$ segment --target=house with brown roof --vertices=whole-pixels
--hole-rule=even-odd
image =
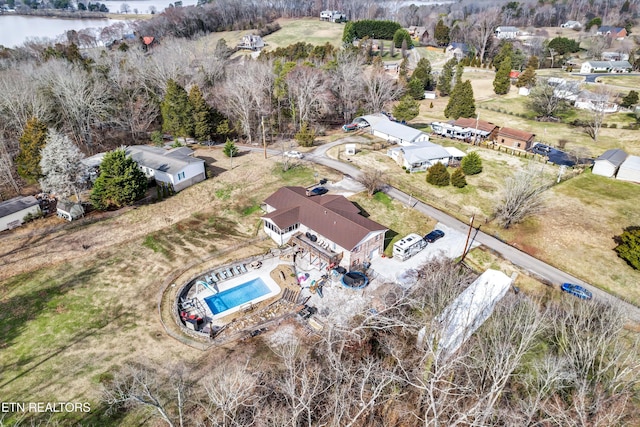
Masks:
[[[332,264],[350,267],[369,261],[383,253],[385,236],[387,228],[361,215],[359,209],[344,196],[329,194],[308,196],[305,187],[287,186],[279,189],[264,201],[263,208],[266,214],[262,216],[264,232],[279,245],[289,244],[298,248],[301,256],[308,258],[309,263],[322,269]]]
[[[534,141],[535,134],[515,129],[503,127],[499,129],[496,140],[496,143],[507,147],[522,150],[526,150],[530,148]]]
[[[478,139],[483,140],[494,140],[497,136],[499,128],[498,126],[490,122],[478,119],[472,118],[461,118],[456,119],[452,125],[470,129],[470,133],[473,135],[477,135]]]

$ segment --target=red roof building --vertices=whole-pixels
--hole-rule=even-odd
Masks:
[[[532,145],[534,141],[535,134],[520,130],[503,127],[498,132],[496,142],[500,145],[506,146],[512,148],[523,150],[529,149]]]
[[[331,264],[341,264],[348,267],[361,264],[381,255],[384,249],[384,238],[387,228],[361,215],[359,209],[344,196],[331,194],[307,196],[307,190],[302,187],[287,186],[279,189],[264,201],[263,208],[267,213],[262,217],[265,232],[279,245],[289,244],[299,247],[303,252],[303,256],[308,256],[311,263],[321,268],[327,267]]]

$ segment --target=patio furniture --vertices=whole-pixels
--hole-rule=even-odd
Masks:
[[[227,268],[226,272],[228,276],[229,277],[233,277],[234,275],[233,271],[229,268]]]
[[[246,273],[247,271],[247,270],[244,264],[242,264],[241,263],[240,268],[242,272],[242,273]]]
[[[219,273],[219,274],[223,280],[226,279],[227,279],[227,273],[223,270],[222,269]]]
[[[232,268],[234,268],[238,275],[242,274],[242,272],[239,266],[235,266]]]

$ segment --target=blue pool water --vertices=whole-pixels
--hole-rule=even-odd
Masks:
[[[214,315],[218,314],[246,303],[269,293],[270,289],[260,277],[255,279],[234,287],[214,295],[204,298],[204,300]]]

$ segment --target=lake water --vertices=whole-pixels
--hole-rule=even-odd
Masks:
[[[23,43],[28,39],[39,38],[50,38],[54,39],[70,30],[80,30],[86,28],[102,28],[117,22],[116,20],[102,19],[64,19],[48,17],[14,15],[8,14],[0,15],[0,45],[7,47],[15,47]]]

